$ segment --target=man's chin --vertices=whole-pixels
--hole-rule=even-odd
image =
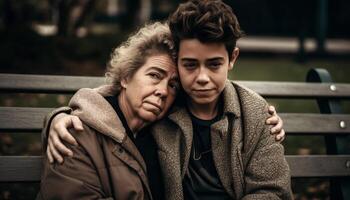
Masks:
[[[200,97],[202,98],[194,97],[196,98],[192,98],[192,103],[200,105],[207,105],[212,103],[216,100],[214,98],[210,97]]]

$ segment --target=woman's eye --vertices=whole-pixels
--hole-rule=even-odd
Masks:
[[[161,75],[157,73],[150,73],[149,76],[154,79],[158,79],[157,80],[161,79]]]
[[[176,91],[180,89],[180,87],[179,83],[170,83],[169,85],[172,89],[176,90]]]

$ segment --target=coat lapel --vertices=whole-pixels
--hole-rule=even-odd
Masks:
[[[233,189],[231,187],[231,172],[228,166],[230,166],[231,158],[229,152],[229,145],[230,140],[228,132],[229,127],[228,118],[226,115],[223,119],[212,125],[211,130],[211,141],[213,156],[214,163],[220,180],[223,186],[228,193],[232,196],[234,195]]]
[[[192,137],[192,123],[190,118],[185,108],[174,108],[172,113],[168,117],[168,119],[162,121],[156,124],[152,128],[152,133],[158,146],[159,161],[161,166],[164,179],[165,189],[165,194],[168,199],[183,199],[182,181],[185,175],[187,168],[191,149]]]
[[[192,122],[190,117],[186,109],[184,108],[183,108],[178,111],[169,115],[169,119],[173,121],[176,125],[177,123],[180,130],[178,134],[181,136],[180,143],[180,154],[181,178],[183,179],[187,171],[189,160],[192,145],[193,135],[193,131]]]
[[[134,144],[127,136],[123,142],[119,144],[115,144],[115,147],[112,152],[114,156],[118,157],[123,162],[137,173],[147,190],[148,194],[148,196],[152,197],[151,191],[149,185],[147,174],[146,165],[141,154],[140,153],[137,149],[137,148]]]
[[[242,128],[241,107],[238,95],[236,91],[231,82],[228,81],[223,92],[223,111],[224,115],[222,120],[219,121],[212,125],[211,130],[212,147],[213,151],[213,157],[217,171],[217,172],[225,190],[234,198],[237,199],[242,198],[236,195],[241,194],[243,181],[242,166],[241,148],[242,140]]]

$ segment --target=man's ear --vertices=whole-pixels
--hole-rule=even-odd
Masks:
[[[233,67],[239,55],[239,48],[237,47],[235,47],[230,56],[231,56],[230,58],[229,65],[229,69],[230,71]]]

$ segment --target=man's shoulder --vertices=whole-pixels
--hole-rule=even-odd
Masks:
[[[234,81],[230,81],[233,86],[235,89],[240,98],[240,99],[245,100],[256,101],[258,103],[262,103],[266,102],[266,100],[256,92],[249,88],[241,84]]]
[[[265,120],[267,118],[268,112],[268,104],[264,98],[259,95],[259,94],[247,87],[240,84],[236,82],[231,81],[232,84],[235,91],[236,91],[241,109],[241,114],[246,118],[258,120],[259,119]]]

